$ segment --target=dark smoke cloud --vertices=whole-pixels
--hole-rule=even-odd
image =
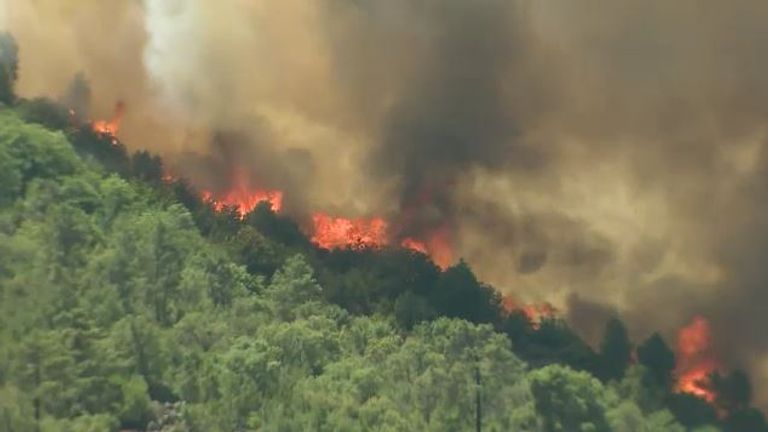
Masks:
[[[78,121],[83,122],[90,120],[90,110],[92,95],[90,85],[84,74],[78,73],[73,79],[60,99],[60,103],[71,109],[72,113]]]
[[[286,0],[267,2],[188,0],[40,0],[0,0],[0,27],[12,32],[20,42],[20,94],[59,96],[81,70],[92,88],[91,116],[109,117],[116,100],[125,100],[127,109],[122,136],[129,146],[157,150],[199,182],[215,183],[237,162],[266,188],[283,188],[297,213],[318,209],[351,216],[383,214],[405,235],[449,226],[457,249],[485,280],[525,301],[550,301],[566,312],[570,320],[593,340],[609,311],[626,318],[632,334],[640,338],[659,327],[670,336],[696,313],[710,318],[722,358],[750,369],[756,379],[768,378],[768,338],[756,330],[768,325],[765,266],[768,250],[765,197],[768,190],[765,151],[768,128],[768,31],[768,4],[762,0],[603,1],[453,0]],[[197,169],[186,154],[205,162]]]
[[[402,186],[406,200],[412,200],[434,176],[459,176],[461,172],[474,164],[497,166],[522,152],[515,139],[515,122],[505,89],[504,84],[514,72],[515,45],[519,40],[514,24],[510,22],[510,1],[482,1],[476,4],[459,1],[434,1],[422,3],[416,20],[429,29],[425,42],[430,48],[417,73],[402,87],[386,117],[380,144],[374,156],[382,169],[402,177]]]
[[[595,348],[599,348],[599,346],[605,331],[605,324],[611,317],[625,318],[618,315],[616,311],[609,306],[604,304],[583,299],[576,293],[572,293],[567,300],[567,314],[566,318],[570,324],[579,329],[581,334],[585,341]]]
[[[234,188],[250,187],[265,190],[279,190],[284,192],[284,208],[300,219],[305,219],[311,209],[305,208],[306,197],[303,191],[303,185],[312,181],[315,168],[313,159],[307,151],[302,149],[279,150],[269,146],[270,138],[266,126],[262,125],[260,133],[253,132],[247,133],[221,130],[212,132],[205,152],[182,152],[172,159],[169,170],[177,176],[193,179],[197,187],[219,196]],[[247,184],[238,184],[244,180]]]

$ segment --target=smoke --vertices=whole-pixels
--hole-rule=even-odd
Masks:
[[[765,149],[768,113],[768,34],[764,30],[768,6],[763,0],[600,1],[460,0],[286,0],[270,2],[183,0],[42,1],[0,0],[0,28],[14,33],[20,46],[19,94],[26,97],[63,94],[79,71],[91,87],[90,116],[108,118],[117,99],[128,107],[120,136],[130,146],[162,152],[174,170],[204,184],[220,187],[235,164],[263,188],[285,190],[289,211],[301,216],[311,208],[348,216],[384,215],[403,236],[449,228],[455,248],[485,280],[525,301],[549,301],[566,311],[574,324],[592,338],[607,315],[620,314],[637,339],[660,327],[670,337],[696,313],[711,319],[714,346],[730,365],[747,367],[757,379],[768,378],[768,339],[756,330],[768,324],[765,263],[768,253],[768,226],[764,220],[768,176]]]
[[[60,103],[72,110],[77,121],[86,122],[90,117],[90,106],[92,95],[90,86],[84,74],[78,72],[60,99]]]

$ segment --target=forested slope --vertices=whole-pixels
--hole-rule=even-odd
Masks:
[[[496,290],[478,281],[465,262],[441,272],[426,256],[402,249],[323,251],[312,246],[293,222],[261,206],[242,219],[234,211],[216,211],[182,180],[164,181],[161,160],[141,151],[130,156],[121,143],[67,121],[66,109],[46,101],[20,101],[0,112],[0,430],[5,431],[357,431],[603,431],[766,430],[762,413],[749,407],[749,381],[740,373],[717,377],[718,398],[711,404],[694,396],[672,393],[674,354],[657,334],[639,346],[636,361],[621,321],[611,320],[601,351],[595,352],[556,317],[535,325],[523,313],[504,313]]]

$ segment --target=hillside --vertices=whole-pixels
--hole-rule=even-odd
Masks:
[[[608,321],[603,346],[596,352],[582,341],[555,314],[536,321],[522,310],[507,310],[494,288],[480,282],[464,261],[443,271],[418,251],[396,247],[326,250],[313,245],[292,222],[263,203],[244,216],[205,200],[181,179],[164,180],[162,162],[146,152],[130,153],[112,136],[69,121],[66,108],[44,100],[20,101],[0,112],[0,431],[291,431],[295,430],[484,431],[768,431],[763,414],[750,407],[749,379],[739,371],[710,378],[711,401],[675,391],[675,354],[658,334],[633,347],[620,320]]]

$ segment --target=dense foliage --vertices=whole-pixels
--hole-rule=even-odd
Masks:
[[[322,251],[312,247],[294,222],[261,206],[242,219],[233,211],[215,212],[184,181],[163,182],[161,160],[143,151],[130,155],[122,145],[69,122],[65,108],[44,100],[26,101],[0,95],[10,105],[0,112],[0,431],[313,431],[678,431],[693,430],[766,431],[763,414],[750,407],[750,385],[743,373],[715,377],[719,397],[714,406],[694,396],[672,394],[674,355],[658,335],[641,344],[633,364],[632,349],[621,321],[610,320],[600,352],[593,351],[560,320],[550,319],[535,327],[523,313],[502,314],[499,297],[493,288],[478,281],[465,262],[442,272],[423,255],[399,249]],[[12,95],[11,68],[5,68],[4,94]]]

